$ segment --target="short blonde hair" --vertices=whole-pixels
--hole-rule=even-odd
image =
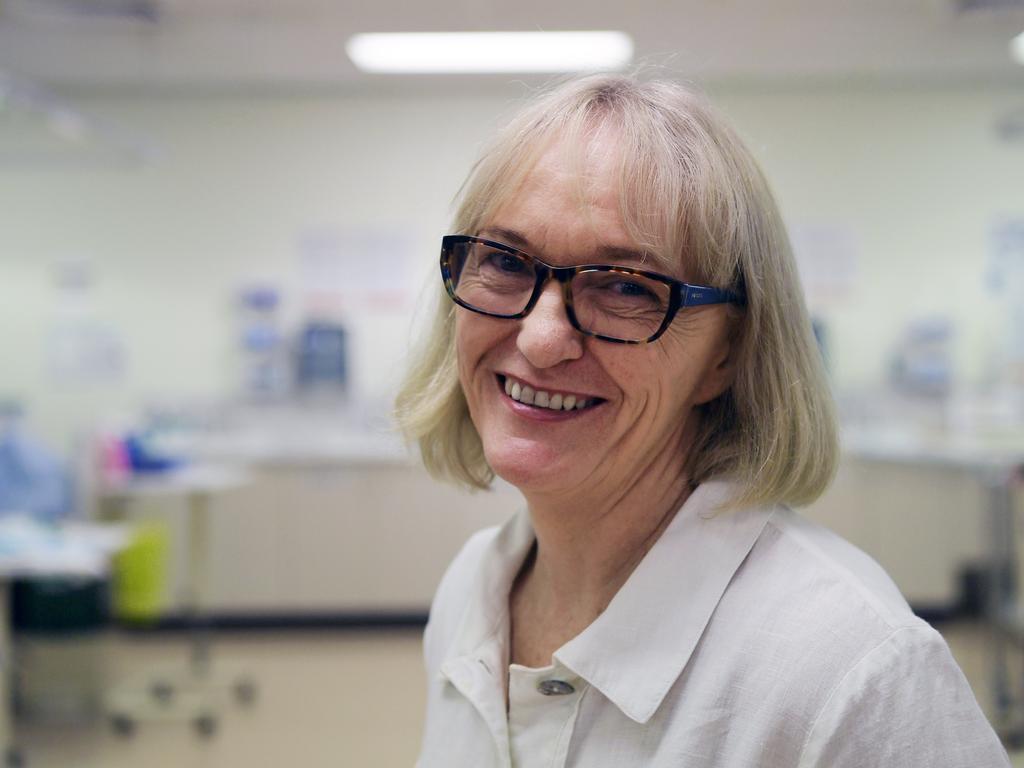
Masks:
[[[714,477],[728,477],[738,482],[738,494],[730,506],[781,503],[804,505],[813,502],[831,483],[838,457],[837,425],[821,357],[814,341],[788,239],[773,196],[756,161],[722,117],[694,90],[666,80],[645,82],[631,76],[601,74],[569,80],[534,99],[503,130],[475,164],[463,186],[454,224],[455,233],[476,234],[502,204],[516,194],[544,151],[559,139],[561,147],[579,147],[586,132],[602,127],[614,128],[619,142],[620,209],[625,226],[637,245],[659,263],[677,265],[684,260],[688,278],[743,293],[747,300],[736,322],[736,375],[730,390],[702,407],[699,434],[689,454],[687,470],[692,485]],[[433,475],[473,488],[487,488],[494,479],[459,382],[454,337],[455,305],[446,297],[438,279],[438,305],[429,335],[409,370],[396,402],[398,422],[409,439],[418,441],[425,466]]]

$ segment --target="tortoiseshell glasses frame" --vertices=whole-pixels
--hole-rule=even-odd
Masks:
[[[644,344],[657,340],[667,329],[681,309],[727,303],[742,305],[746,302],[741,295],[733,291],[688,283],[660,273],[625,266],[605,264],[588,264],[564,267],[554,266],[511,246],[491,240],[468,235],[448,235],[443,237],[440,264],[442,278],[449,297],[459,306],[485,316],[508,319],[525,318],[535,306],[547,282],[552,279],[559,282],[567,315],[572,327],[582,334],[613,343]],[[491,276],[486,286],[478,279],[473,303],[458,289],[470,252],[476,259],[498,257],[504,260],[499,265],[487,265],[492,275],[498,275],[499,286]],[[589,322],[580,322],[573,290],[573,282],[597,281],[601,291],[590,291],[613,300],[601,299],[610,306],[600,308],[602,318],[612,317],[612,322],[596,320],[597,315],[591,310]],[[515,280],[514,292],[502,284]],[[610,326],[595,331],[591,324]],[[617,334],[610,333],[612,324],[617,331],[628,330]]]

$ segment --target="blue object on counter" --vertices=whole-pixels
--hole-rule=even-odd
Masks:
[[[133,433],[126,436],[123,441],[130,462],[131,470],[135,473],[160,473],[169,471],[182,466],[185,462],[181,457],[168,455],[155,450],[143,435]]]

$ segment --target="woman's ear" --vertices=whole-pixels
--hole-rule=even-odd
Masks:
[[[695,405],[703,405],[719,397],[731,387],[736,375],[736,364],[739,353],[741,337],[742,319],[730,313],[718,339],[704,379],[697,389]]]

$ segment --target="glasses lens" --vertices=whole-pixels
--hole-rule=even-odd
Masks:
[[[525,257],[478,242],[461,242],[452,245],[448,253],[448,262],[452,288],[456,297],[469,306],[489,313],[501,315],[516,315],[524,310],[533,292],[536,278],[533,264]]]
[[[670,305],[671,289],[666,283],[628,272],[619,270],[601,271],[584,271],[576,275],[572,283],[573,307],[580,326],[586,331],[626,341],[642,341],[652,336],[663,324]]]

